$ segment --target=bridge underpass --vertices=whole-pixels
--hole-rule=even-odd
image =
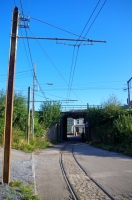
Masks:
[[[84,131],[86,135],[86,140],[91,139],[91,136],[89,134],[89,130],[88,123],[86,121],[86,115],[88,108],[98,108],[101,106],[99,105],[92,105],[86,104],[88,105],[64,105],[61,107],[63,116],[61,120],[60,127],[61,128],[60,131],[62,136],[62,140],[66,140],[67,138],[67,119],[70,118],[76,119],[83,118],[85,123],[85,131]]]
[[[87,109],[85,110],[74,110],[62,112],[63,116],[61,120],[60,128],[61,126],[62,139],[65,140],[67,139],[67,131],[68,133],[67,126],[67,119],[70,118],[76,119],[83,118],[85,123],[86,119],[86,115]],[[84,131],[87,132],[87,130]]]

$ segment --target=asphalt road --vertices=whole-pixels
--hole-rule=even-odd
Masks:
[[[74,154],[77,160],[84,169],[90,176],[92,178],[106,191],[115,199],[132,199],[132,158],[127,156],[123,155],[117,153],[99,149],[83,143],[79,143],[75,145],[74,146]]]
[[[73,143],[74,150],[74,154],[77,160],[87,173],[106,191],[116,200],[123,200],[127,199],[132,200],[132,157],[130,157],[116,153],[103,150],[96,148],[81,142],[78,140],[79,136],[74,138],[76,138],[78,143]],[[61,172],[59,164],[59,160],[60,150],[66,143],[62,143],[55,146],[44,150],[38,151],[34,153],[34,163],[31,158],[32,156],[31,154],[27,154],[21,151],[12,150],[11,163],[12,163],[11,172],[11,181],[16,180],[24,181],[25,183],[32,182],[31,178],[32,179],[34,177],[37,191],[41,198],[41,199],[54,200],[64,199],[67,200],[72,199],[71,196]],[[2,150],[0,147],[0,182],[2,175]],[[32,178],[33,163],[35,167],[35,178],[34,175]]]
[[[65,145],[65,143],[61,143],[63,144],[55,145],[54,147],[46,148],[48,149],[38,151],[34,153],[35,173],[35,179],[37,192],[42,200],[72,200],[72,197],[67,186],[62,174],[59,163],[60,152],[61,148]]]

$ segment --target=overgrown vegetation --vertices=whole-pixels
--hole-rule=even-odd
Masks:
[[[12,141],[12,147],[19,150],[23,150],[26,152],[30,152],[34,151],[38,149],[43,149],[47,147],[53,145],[47,140],[46,135],[46,130],[49,126],[50,127],[59,121],[61,116],[60,108],[60,104],[56,103],[42,103],[40,107],[40,111],[39,112],[35,111],[34,126],[34,138],[31,131],[30,137],[29,144],[27,143],[26,136],[26,131],[27,111],[27,103],[25,97],[20,93],[15,93],[14,98],[13,122]],[[3,145],[4,122],[5,111],[6,95],[4,91],[0,91],[0,145]]]
[[[38,149],[43,149],[47,148],[47,147],[52,145],[53,144],[44,137],[46,136],[40,137],[38,137],[38,136],[33,138],[32,135],[30,135],[29,144],[27,142],[25,138],[25,132],[23,132],[19,130],[18,131],[15,127],[15,129],[13,129],[13,137],[12,148],[19,150],[22,150],[26,152],[32,152]]]
[[[123,108],[120,101],[113,95],[111,95],[108,100],[101,103],[101,108],[88,108],[86,120],[89,122],[89,130],[95,145],[101,146],[106,149],[113,150],[131,155],[132,155],[132,110]],[[30,141],[28,145],[26,138],[26,131],[27,109],[27,105],[25,97],[20,93],[14,94],[14,100],[13,123],[13,132],[12,147],[16,149],[23,150],[26,152],[31,152],[37,149],[42,149],[48,146],[52,145],[46,138],[46,129],[59,122],[61,117],[61,104],[57,103],[46,102],[42,103],[38,112],[35,112],[34,129],[34,139],[30,133]],[[3,143],[4,121],[6,96],[3,90],[0,93],[0,145],[4,144]]]
[[[118,100],[114,95],[111,95],[107,101],[102,103],[102,107],[100,108],[89,108],[87,114],[87,119],[89,122],[89,131],[92,138],[91,138],[94,142],[93,144],[99,147],[101,147],[105,149],[111,150],[128,154],[128,155],[132,155],[132,110],[130,109],[124,109],[121,104]]]
[[[15,192],[16,191],[19,189],[20,189],[20,193],[21,192],[23,196],[23,200],[39,200],[39,196],[38,195],[34,195],[33,192],[32,185],[26,186],[21,182],[19,181],[13,181],[15,182],[10,182],[9,186],[13,187]]]
[[[54,101],[54,103],[50,102],[45,102],[41,104],[39,112],[39,123],[42,124],[43,128],[48,128],[59,122],[59,121],[61,117],[61,105],[59,103],[55,103]]]

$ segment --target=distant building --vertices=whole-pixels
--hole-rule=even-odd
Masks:
[[[80,133],[84,132],[85,128],[84,118],[80,118],[78,119],[74,119],[74,126],[73,124],[72,129],[73,133],[77,132],[78,134],[82,134]]]
[[[74,124],[74,119],[72,118],[68,118],[67,121],[67,131],[68,133],[72,133],[72,127]]]
[[[75,119],[71,118],[68,118],[67,121],[67,132],[70,132],[74,134],[77,132],[79,134],[80,134],[85,131],[85,127],[84,118]]]

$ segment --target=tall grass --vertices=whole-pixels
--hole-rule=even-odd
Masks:
[[[25,132],[22,131],[15,127],[14,129],[13,127],[12,142],[12,148],[19,150],[21,150],[25,152],[31,152],[35,151],[39,149],[44,149],[48,147],[48,146],[52,146],[53,144],[44,137],[45,136],[41,137],[35,137],[33,138],[31,133],[30,137],[29,142],[28,144],[26,140],[26,136]],[[3,136],[4,135],[0,136],[0,146],[3,146]]]

